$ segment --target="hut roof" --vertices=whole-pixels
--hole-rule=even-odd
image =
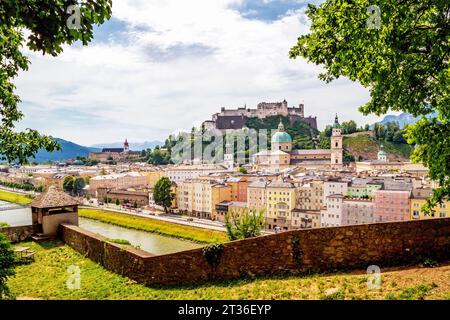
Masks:
[[[68,206],[72,206],[81,205],[81,202],[64,192],[57,190],[55,186],[51,186],[47,191],[38,196],[30,203],[31,207],[40,208],[52,208]]]

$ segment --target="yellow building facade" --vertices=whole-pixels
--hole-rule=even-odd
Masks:
[[[274,181],[267,185],[266,192],[266,200],[267,204],[266,209],[266,227],[269,229],[275,229],[279,228],[282,230],[289,230],[291,227],[292,215],[292,211],[295,207],[296,202],[295,193],[295,187],[293,183],[288,182]]]

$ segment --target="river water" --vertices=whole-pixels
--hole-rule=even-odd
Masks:
[[[79,223],[80,227],[103,236],[110,239],[121,239],[128,240],[133,246],[138,246],[143,250],[157,255],[177,252],[201,247],[202,245],[193,242],[160,235],[153,233],[138,230],[130,229],[93,220],[79,217]],[[31,225],[31,209],[27,207],[17,209],[17,205],[8,202],[0,201],[0,209],[13,208],[10,210],[0,210],[0,222],[5,222],[12,226]]]

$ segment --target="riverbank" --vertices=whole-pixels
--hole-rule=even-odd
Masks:
[[[91,209],[83,208],[79,210],[79,216],[108,223],[123,227],[135,229],[188,240],[200,243],[211,243],[228,241],[225,232],[183,225],[144,217],[104,210],[98,209]],[[10,192],[4,190],[0,190],[0,200],[23,205],[29,204],[32,200],[29,196]]]
[[[160,299],[168,300],[191,299],[263,299],[267,300],[276,299],[284,300],[311,299],[450,299],[450,284],[448,277],[450,270],[450,262],[431,268],[419,267],[382,269],[382,283],[380,289],[369,289],[367,285],[367,275],[365,270],[348,273],[317,275],[302,277],[277,277],[230,281],[223,283],[161,288],[152,288],[137,284],[130,280],[108,271],[59,241],[39,245],[34,243],[23,243],[19,245],[30,247],[36,251],[35,262],[17,267],[16,276],[8,280],[8,285],[18,298],[24,297],[38,299],[89,299],[93,300]],[[69,266],[79,266],[81,273],[80,289],[69,290],[66,283],[70,275],[67,271]]]
[[[18,204],[25,205],[29,204],[33,199],[29,196],[22,194],[15,193],[3,190],[0,190],[0,200]]]
[[[228,241],[226,235],[224,232],[188,226],[139,216],[97,209],[80,208],[79,211],[79,216],[123,227],[150,232],[173,237],[184,239],[201,243],[211,243]]]

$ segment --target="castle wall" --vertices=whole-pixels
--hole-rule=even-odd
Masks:
[[[304,106],[302,103],[297,107],[289,107],[286,101],[281,102],[269,103],[263,102],[258,104],[256,109],[244,108],[230,109],[222,108],[220,113],[213,114],[212,122],[214,122],[215,128],[220,130],[233,129],[242,129],[245,125],[247,118],[253,118],[264,119],[271,116],[281,116],[288,117],[291,123],[301,120],[308,124],[312,128],[317,129],[317,122],[316,117],[304,117]],[[203,124],[211,125],[205,122]]]

